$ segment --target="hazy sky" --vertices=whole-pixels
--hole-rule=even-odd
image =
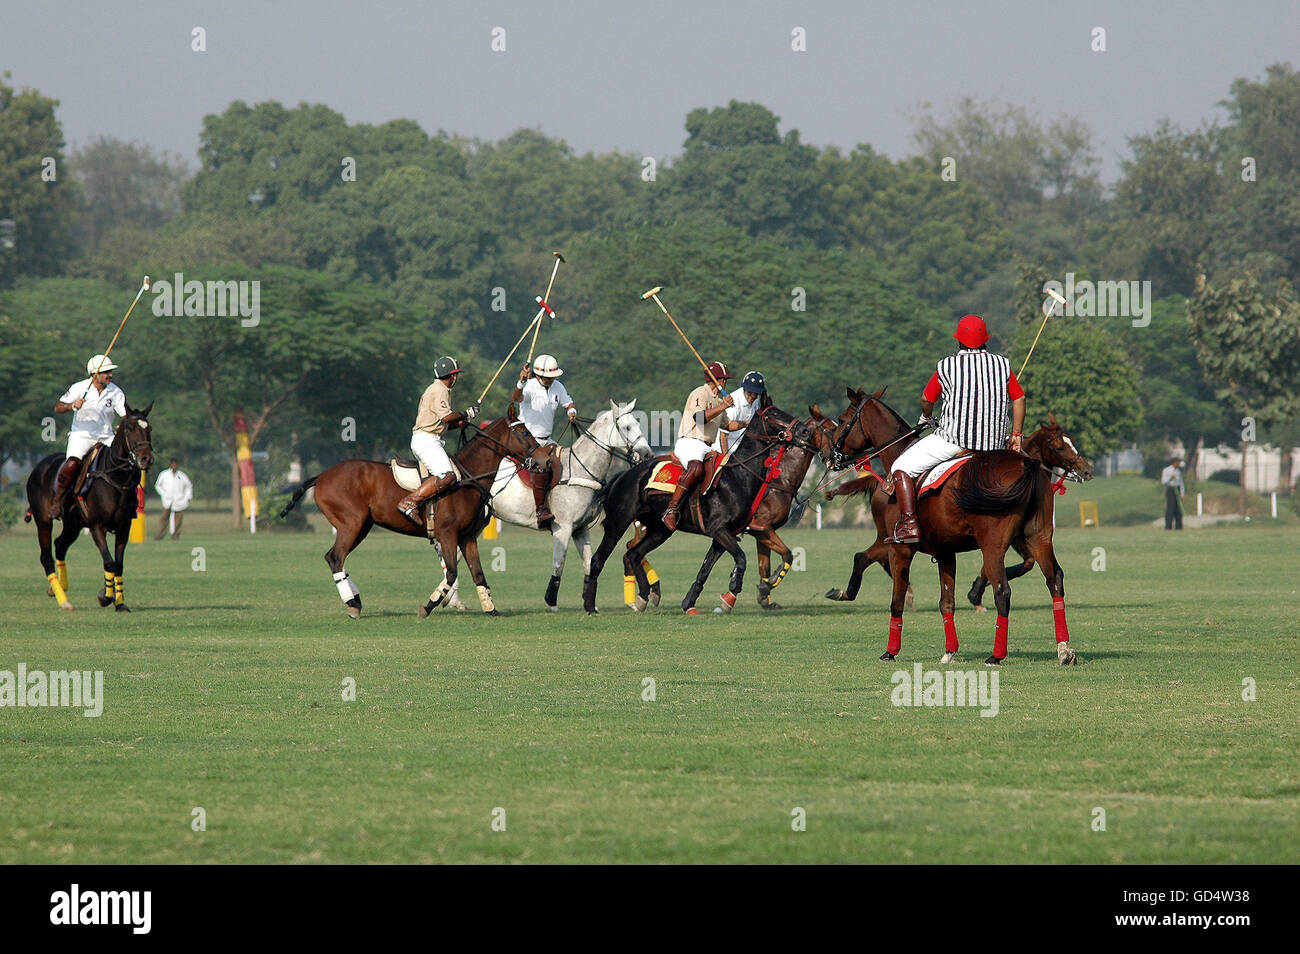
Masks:
[[[680,153],[687,111],[736,99],[763,102],[810,144],[850,147],[863,141],[896,158],[911,153],[909,109],[926,100],[941,109],[964,94],[1027,106],[1044,120],[1069,112],[1083,117],[1096,132],[1107,178],[1113,178],[1126,136],[1149,129],[1163,116],[1189,128],[1222,115],[1216,107],[1235,76],[1261,77],[1267,64],[1288,60],[1300,66],[1300,2],[1265,2],[853,2],[849,0],[713,3],[703,1],[454,3],[271,0],[38,3],[0,3],[0,70],[11,71],[10,85],[35,87],[61,101],[59,114],[71,148],[99,134],[139,140],[180,154],[194,165],[202,118],[235,100],[325,103],[356,123],[410,117],[426,128],[495,140],[525,126],[565,139],[579,152],[617,150],[664,158]],[[191,29],[206,28],[207,52],[191,51]],[[1105,27],[1107,52],[1091,52],[1091,30]],[[791,30],[805,29],[808,52],[791,51]],[[506,52],[491,51],[492,28],[505,28]]]

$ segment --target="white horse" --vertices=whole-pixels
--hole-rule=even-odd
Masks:
[[[557,611],[557,596],[568,548],[571,540],[580,551],[585,575],[589,573],[592,554],[589,532],[601,513],[605,488],[610,479],[630,464],[651,456],[653,452],[632,412],[636,406],[634,400],[625,405],[610,401],[610,409],[601,412],[588,429],[584,429],[569,447],[560,449],[561,480],[549,493],[548,500],[555,518],[550,528],[553,538],[553,571],[544,599],[550,611]],[[533,492],[519,477],[513,462],[504,459],[491,489],[492,511],[506,523],[539,531]],[[459,578],[446,604],[452,606],[458,603]]]

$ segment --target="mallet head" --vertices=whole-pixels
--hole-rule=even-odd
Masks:
[[[1048,307],[1048,315],[1054,312],[1057,304],[1066,305],[1066,299],[1060,293],[1049,287],[1044,289],[1050,297],[1056,301]]]
[[[558,251],[553,251],[553,256],[557,258],[561,263],[567,263],[567,261],[563,255]]]
[[[651,298],[663,291],[662,286],[657,286],[640,295],[641,300],[646,300]]]

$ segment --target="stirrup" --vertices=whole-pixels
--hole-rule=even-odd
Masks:
[[[899,526],[905,521],[901,520],[896,522],[893,534],[883,541],[890,544],[909,544],[918,543],[920,538],[919,527],[914,537],[903,538],[900,534]]]

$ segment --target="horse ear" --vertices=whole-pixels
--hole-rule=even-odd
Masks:
[[[883,387],[878,391],[873,394],[873,398],[877,400],[881,399],[885,393],[887,389],[887,385]]]
[[[619,408],[617,402],[611,398],[609,402],[611,411],[616,420],[619,416]]]
[[[515,403],[509,404],[506,416],[508,420],[512,423],[518,419],[518,413]]]
[[[139,412],[139,416],[143,418],[147,418],[154,404],[154,401],[151,401],[143,410]]]
[[[825,418],[821,411],[818,404],[815,403],[809,406],[810,415],[815,420],[819,422]]]
[[[1052,412],[1049,412],[1048,419],[1052,427],[1059,427],[1057,420]]]
[[[631,413],[635,408],[636,403],[636,399],[634,397],[631,402],[625,407],[623,413]]]
[[[847,398],[851,401],[856,401],[859,395],[859,392],[849,386],[846,390]]]

